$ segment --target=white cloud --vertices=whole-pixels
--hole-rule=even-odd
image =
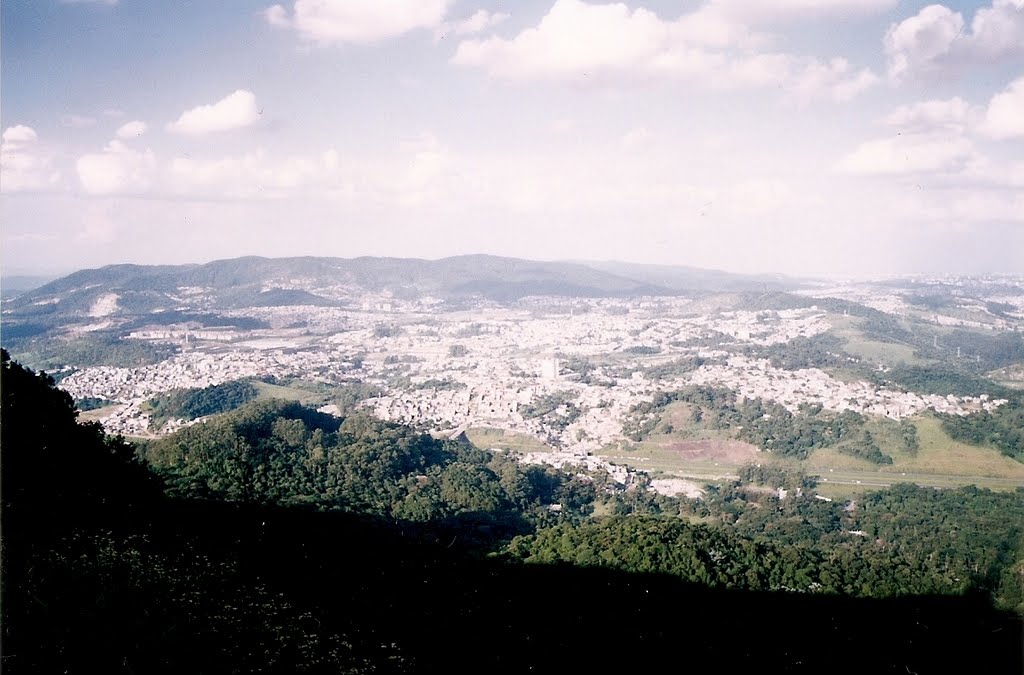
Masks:
[[[550,133],[556,135],[566,135],[575,131],[577,127],[575,120],[566,118],[558,118],[547,123],[546,130]]]
[[[773,179],[751,179],[732,185],[723,197],[727,201],[728,209],[740,215],[762,215],[777,211],[791,204],[796,197],[790,186],[785,182]]]
[[[405,206],[421,206],[441,203],[457,192],[451,188],[459,181],[460,173],[456,170],[455,161],[449,149],[431,134],[424,132],[417,138],[400,144],[401,161],[405,163],[404,171],[399,172],[395,181],[382,185],[387,189],[394,189],[399,203]]]
[[[1019,0],[994,0],[991,7],[978,9],[972,22],[972,33],[969,39],[970,46],[981,56],[995,59],[1003,56],[1024,55],[1024,3]]]
[[[558,0],[535,28],[527,29],[511,40],[495,37],[483,41],[475,40],[463,41],[452,60],[456,64],[483,67],[493,76],[510,79],[522,79],[594,76],[633,70],[649,72],[670,66],[682,55],[674,53],[669,24],[659,19],[653,12],[641,8],[631,11],[625,4],[589,5],[577,0]]]
[[[637,127],[624,134],[621,140],[621,144],[625,150],[632,150],[640,148],[650,143],[654,139],[654,134],[645,127]]]
[[[2,137],[2,141],[6,144],[16,144],[31,143],[37,140],[37,133],[30,127],[23,125],[15,125],[4,130]]]
[[[329,192],[346,188],[340,177],[340,162],[337,152],[329,150],[316,157],[299,156],[276,159],[262,150],[239,156],[231,156],[215,159],[201,159],[178,157],[171,160],[166,167],[164,191],[174,195],[196,198],[237,199],[279,198],[317,190]]]
[[[148,129],[147,125],[141,121],[135,120],[122,125],[116,132],[117,137],[126,140],[136,138],[142,136]]]
[[[76,161],[76,168],[83,191],[91,195],[138,194],[145,193],[152,187],[157,171],[157,160],[151,151],[140,152],[132,150],[119,140],[112,140],[102,152],[83,155]]]
[[[930,181],[946,190],[969,186],[1002,187],[1024,187],[1024,162],[984,154],[976,150],[972,141],[982,137],[1001,139],[1024,136],[1024,76],[1012,83],[1003,91],[993,97],[987,107],[974,105],[959,97],[941,100],[927,100],[897,107],[879,122],[898,130],[896,137],[872,140],[862,144],[838,163],[837,168],[846,172],[860,174],[915,174],[932,173]]]
[[[913,16],[891,26],[883,41],[888,60],[889,77],[895,80],[918,75],[933,75],[949,68],[988,63],[1005,58],[1024,55],[1024,7],[1019,0],[994,0],[991,6],[978,9],[968,30],[962,15],[943,5],[929,5]]]
[[[481,9],[466,19],[454,23],[452,29],[456,35],[467,35],[476,34],[488,29],[492,28],[507,20],[511,16],[506,13],[492,13]]]
[[[671,23],[673,37],[689,44],[715,48],[735,48],[752,49],[762,47],[774,41],[771,36],[751,30],[747,22],[748,16],[734,17],[720,11],[713,4],[704,6],[691,13],[682,15]]]
[[[846,173],[872,175],[925,173],[940,171],[952,171],[960,169],[976,154],[972,142],[958,134],[922,133],[918,134],[902,134],[895,137],[868,141],[862,144],[840,161],[837,168]]]
[[[878,78],[868,70],[858,71],[842,58],[825,63],[778,53],[756,53],[750,49],[764,42],[763,37],[752,33],[744,26],[725,21],[713,14],[699,11],[668,22],[645,8],[631,9],[624,4],[588,4],[579,0],[557,0],[536,27],[526,29],[511,39],[496,37],[461,41],[452,60],[454,64],[485,69],[491,77],[516,81],[557,80],[600,85],[617,84],[631,85],[647,81],[683,80],[711,88],[760,87],[781,87],[802,100],[821,97],[845,101],[878,82]]]
[[[1024,191],[1009,191],[1001,189],[973,189],[954,189],[923,194],[917,199],[907,199],[902,206],[907,212],[899,215],[920,218],[927,221],[946,224],[953,229],[965,232],[972,232],[973,224],[997,222],[1024,222]]]
[[[187,135],[199,135],[242,128],[252,125],[259,119],[260,113],[253,93],[245,90],[237,90],[214,104],[198,106],[182,113],[178,120],[168,125],[168,129],[174,132]]]
[[[971,160],[957,177],[960,183],[966,184],[973,183],[1000,187],[1024,188],[1024,161],[998,161],[979,156]]]
[[[269,24],[276,27],[285,28],[291,27],[291,22],[288,16],[287,11],[282,5],[277,4],[267,8],[263,13],[264,17]]]
[[[38,147],[38,137],[33,128],[23,125],[15,125],[4,130],[0,147],[0,190],[5,193],[37,191],[53,187],[59,182],[60,173],[52,168],[52,156]]]
[[[61,117],[60,122],[62,126],[72,128],[83,128],[90,127],[96,124],[96,118],[90,116],[86,116],[74,114],[69,114]]]
[[[328,198],[351,192],[351,183],[344,178],[356,173],[344,164],[336,151],[329,150],[317,155],[274,157],[262,149],[239,155],[211,158],[178,156],[168,160],[160,159],[151,151],[136,151],[121,141],[114,139],[101,152],[84,155],[78,159],[76,166],[83,193],[95,196],[121,196],[128,195],[162,199],[209,200],[254,200],[315,195]]]
[[[1014,81],[1003,91],[995,95],[990,101],[979,129],[985,135],[994,139],[1004,139],[1024,137],[1024,76]]]
[[[978,114],[978,109],[959,97],[944,100],[931,100],[900,106],[882,120],[884,124],[910,132],[924,132],[942,129],[961,132],[967,129]]]
[[[921,10],[918,14],[890,27],[884,39],[884,45],[889,61],[889,76],[898,79],[908,73],[933,68],[935,62],[948,53],[953,42],[961,36],[964,28],[963,16],[942,5],[929,5]]]
[[[283,5],[270,6],[263,14],[270,25],[292,28],[308,41],[322,45],[346,43],[365,44],[392,38],[417,29],[434,29],[442,24],[449,6],[453,0],[391,0],[387,2],[380,0],[295,0],[290,17]]]
[[[828,15],[874,14],[897,6],[898,0],[711,0],[708,7],[713,10],[731,18],[751,22],[771,21]]]
[[[788,89],[801,99],[808,100],[824,95],[840,102],[849,101],[865,90],[879,83],[880,79],[867,68],[855,72],[847,60],[842,58],[834,58],[827,64],[815,61],[808,64],[793,73]]]
[[[115,241],[121,229],[117,221],[114,205],[108,200],[96,200],[86,205],[81,216],[81,229],[78,233],[76,238],[78,242],[105,244]]]

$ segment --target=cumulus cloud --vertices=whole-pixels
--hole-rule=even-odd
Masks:
[[[591,76],[634,70],[650,72],[659,69],[679,68],[686,54],[675,50],[671,37],[671,26],[646,9],[641,8],[631,11],[625,4],[589,5],[578,0],[558,0],[535,28],[527,29],[511,40],[495,37],[484,40],[471,40],[460,43],[453,60],[456,64],[486,68],[492,76],[510,79],[523,79]]]
[[[351,184],[344,178],[356,173],[344,165],[336,150],[329,150],[319,154],[279,157],[260,149],[248,153],[218,157],[184,157],[160,158],[150,150],[136,151],[120,140],[114,139],[100,152],[83,155],[75,162],[82,193],[94,196],[118,196],[129,195],[162,199],[209,200],[253,200],[314,195],[331,197],[351,191]]]
[[[484,69],[492,77],[516,81],[553,80],[600,84],[631,84],[644,81],[682,80],[714,88],[731,88],[748,86],[781,87],[801,99],[824,97],[845,101],[879,81],[868,69],[857,70],[842,58],[824,63],[780,53],[758,53],[750,49],[764,40],[742,26],[701,11],[669,21],[644,8],[631,9],[624,4],[588,4],[579,0],[558,0],[535,27],[526,29],[511,39],[495,37],[462,41],[452,59],[453,64]]]
[[[251,91],[237,90],[214,104],[198,106],[182,113],[178,120],[168,125],[170,131],[186,135],[201,135],[247,127],[255,123],[260,118],[260,111],[257,107],[255,96]]]
[[[1024,76],[1014,81],[1003,91],[995,95],[990,101],[979,129],[983,134],[991,138],[1000,140],[1004,139],[1024,137]]]
[[[956,134],[922,133],[918,134],[902,134],[895,137],[864,142],[839,162],[838,167],[843,172],[867,175],[906,174],[956,170],[963,168],[968,160],[976,154],[973,145],[968,139]]]
[[[479,33],[494,27],[509,19],[510,15],[506,13],[492,13],[481,9],[466,19],[456,22],[451,27],[453,32],[457,35],[470,35]]]
[[[887,10],[897,5],[898,0],[711,0],[708,8],[731,18],[751,22],[773,21],[830,15],[872,14]]]
[[[53,187],[58,183],[61,174],[52,167],[52,156],[38,146],[38,136],[33,128],[23,125],[15,125],[4,130],[0,147],[0,190],[5,193],[37,191]]]
[[[270,25],[281,28],[290,28],[292,24],[287,11],[283,6],[278,4],[269,7],[264,10],[263,15],[266,20]]]
[[[929,100],[901,106],[897,108],[882,120],[884,124],[906,131],[932,131],[940,129],[962,132],[966,130],[978,113],[978,109],[960,97],[944,100]]]
[[[4,130],[2,136],[2,140],[5,144],[18,145],[31,143],[37,140],[38,136],[33,128],[23,125],[15,125]]]
[[[930,5],[920,10],[917,14],[891,26],[885,35],[883,43],[887,55],[889,77],[894,80],[921,75],[933,75],[949,68],[988,63],[1002,59],[1024,55],[1024,5],[1018,0],[993,0],[992,6],[979,8],[968,28],[962,15],[943,5]]]
[[[336,151],[327,151],[318,156],[300,156],[277,159],[261,150],[242,155],[210,159],[178,157],[171,160],[166,167],[164,191],[176,195],[190,197],[225,199],[279,198],[317,189],[328,192],[346,187],[339,177],[340,163]]]
[[[291,14],[281,4],[273,5],[264,11],[265,19],[274,26],[294,29],[304,40],[321,45],[346,43],[365,44],[393,38],[417,29],[434,29],[442,24],[446,13],[453,0],[392,0],[388,2],[377,0],[295,0]]]
[[[879,83],[881,79],[868,69],[855,70],[845,58],[835,58],[826,63],[814,61],[805,65],[802,69],[795,68],[789,77],[788,89],[803,100],[813,99],[823,94],[839,102],[849,101],[867,89]]]
[[[82,190],[89,195],[138,194],[146,192],[153,186],[157,171],[157,161],[152,151],[139,152],[131,149],[119,140],[112,140],[102,152],[83,155],[75,163]]]
[[[118,138],[126,140],[142,136],[148,129],[147,125],[141,121],[136,120],[127,123],[118,128],[116,134]]]
[[[963,185],[978,184],[1001,187],[1024,188],[1024,161],[997,161],[983,156],[979,156],[971,160],[957,177]]]
[[[864,175],[922,174],[931,173],[931,181],[947,190],[960,186],[982,186],[988,188],[1016,188],[1024,186],[1024,162],[1009,159],[1000,153],[989,155],[975,148],[974,142],[987,138],[1000,140],[1024,136],[1024,77],[1020,77],[991,99],[988,105],[974,105],[960,97],[916,102],[898,107],[879,121],[896,130],[897,136],[864,142],[838,162],[837,168],[845,172]]]

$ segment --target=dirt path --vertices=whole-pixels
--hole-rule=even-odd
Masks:
[[[757,447],[741,441],[731,440],[692,440],[675,442],[666,445],[668,449],[678,454],[680,458],[686,461],[714,461],[732,464],[744,464],[752,462],[756,462],[761,453]]]

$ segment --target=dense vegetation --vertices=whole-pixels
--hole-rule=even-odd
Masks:
[[[781,404],[759,398],[751,399],[738,396],[730,389],[704,386],[690,386],[674,392],[658,393],[651,402],[643,402],[632,407],[624,428],[625,435],[635,441],[641,441],[657,428],[666,408],[675,401],[689,404],[692,421],[711,429],[731,432],[734,437],[781,456],[806,459],[814,449],[839,445],[839,450],[877,463],[891,463],[892,459],[879,450],[863,427],[864,417],[852,411],[837,413],[823,410],[821,405],[802,405],[798,413],[791,412]]]
[[[571,391],[558,391],[539,396],[529,403],[519,407],[519,412],[524,419],[535,419],[543,421],[546,425],[555,430],[563,430],[579,418],[584,413],[575,402],[577,394]]]
[[[977,376],[989,371],[1024,361],[1024,337],[1016,332],[940,327],[914,316],[900,317],[847,300],[798,296],[779,292],[759,294],[742,294],[739,308],[754,311],[816,307],[821,310],[837,314],[844,314],[857,320],[857,331],[867,340],[909,346],[917,357],[935,362],[926,369],[913,368],[893,374],[889,379],[921,393],[966,393],[946,391],[950,383],[961,377],[970,390],[978,384]],[[843,351],[844,339],[826,333],[809,338],[797,338],[784,346],[751,348],[746,351],[771,358],[777,366],[790,368],[814,366],[819,367],[843,366],[848,357]],[[930,294],[913,297],[931,308],[953,304],[952,299]],[[863,376],[871,372],[866,369],[857,369]],[[993,305],[996,314],[1001,309],[999,305]]]
[[[4,356],[2,390],[3,651],[5,672],[449,672],[453,671],[520,672],[625,669],[643,652],[685,651],[697,658],[728,658],[729,666],[796,671],[933,672],[952,667],[1019,673],[1021,666],[1021,620],[991,610],[987,598],[1022,611],[1024,495],[967,488],[944,492],[905,486],[867,496],[853,507],[812,497],[813,479],[766,467],[747,467],[740,481],[711,490],[704,501],[672,499],[647,492],[642,481],[623,491],[599,476],[579,477],[413,434],[409,429],[357,415],[339,421],[294,404],[263,400],[149,446],[140,460],[125,442],[104,437],[97,425],[78,425],[72,401],[48,379],[19,367]],[[616,617],[613,647],[594,648],[595,619]],[[619,516],[601,519],[585,516],[596,503]],[[846,596],[891,598],[923,593],[931,596],[869,602]],[[971,644],[960,659],[948,646]],[[166,480],[167,497],[147,462]],[[572,567],[520,563],[573,563]]]
[[[173,419],[194,420],[198,418],[234,410],[259,396],[259,390],[253,382],[248,380],[238,380],[202,388],[181,389],[161,394],[147,402],[152,410],[151,427],[160,428],[166,420]]]
[[[579,518],[592,511],[593,489],[588,483],[551,469],[522,465],[505,455],[488,453],[453,441],[439,441],[400,425],[384,422],[366,415],[354,414],[342,421],[294,403],[273,400],[258,402],[202,425],[192,426],[146,447],[145,459],[166,479],[174,494],[186,497],[214,498],[249,503],[284,505],[306,504],[321,509],[376,515],[417,522],[467,519],[510,528],[521,527],[523,518],[541,523],[553,517],[549,505],[558,504],[560,518]]]
[[[177,350],[175,346],[140,340],[124,339],[112,334],[95,333],[87,336],[68,339],[47,337],[34,340],[15,343],[14,348],[25,360],[42,369],[53,369],[70,365],[77,367],[104,366],[129,366],[136,367],[158,363],[172,356]]]
[[[1024,613],[1024,493],[996,493],[971,487],[946,492],[903,484],[869,495],[850,509],[807,493],[815,481],[769,468],[747,467],[741,473],[745,479],[715,490],[704,503],[663,501],[653,515],[620,517],[580,523],[565,523],[515,538],[506,550],[513,558],[530,562],[600,566],[633,572],[667,572],[690,582],[716,587],[752,590],[782,590],[873,597],[988,591],[1000,605]],[[674,515],[701,519],[691,523]],[[780,496],[782,486],[790,493]]]
[[[1003,454],[1024,462],[1024,395],[1012,394],[1008,403],[998,407],[993,411],[985,411],[967,416],[941,415],[944,430],[954,439],[969,443],[994,447]]]
[[[75,407],[80,411],[84,412],[85,411],[96,410],[113,404],[112,400],[95,397],[77,398],[74,402]]]
[[[925,367],[917,366],[895,365],[883,375],[873,377],[880,384],[926,394],[965,396],[979,396],[985,394],[995,397],[1006,393],[1005,389],[985,378],[962,369],[946,365],[938,365]]]
[[[79,423],[77,410],[70,395],[54,386],[54,379],[43,373],[36,374],[11,361],[4,349],[2,355],[2,451],[0,455],[0,491],[4,517],[47,512],[54,509],[88,509],[114,500],[122,505],[154,490],[152,474],[136,459],[134,448],[122,439],[107,437],[98,423]]]
[[[825,368],[847,366],[851,359],[843,350],[846,341],[826,332],[812,337],[796,337],[788,342],[759,347],[748,347],[746,351],[750,354],[769,359],[774,367],[793,370],[807,368]]]

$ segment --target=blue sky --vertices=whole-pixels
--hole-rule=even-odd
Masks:
[[[140,0],[7,0],[2,6],[0,206],[4,273],[59,272],[117,262],[181,263],[244,255],[382,255],[431,257],[480,252],[540,259],[614,259],[759,272],[868,276],[903,273],[1024,272],[1024,0],[932,4],[894,0],[711,0],[605,3],[568,0],[485,2],[473,0],[318,0],[199,2]]]

